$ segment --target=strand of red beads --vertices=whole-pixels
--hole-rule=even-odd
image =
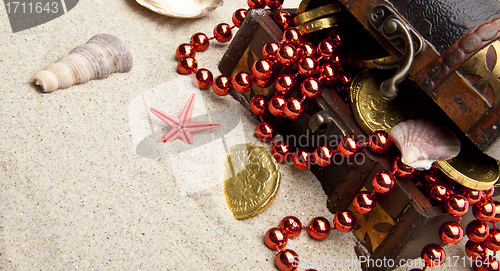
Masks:
[[[299,257],[297,253],[290,249],[285,249],[289,238],[293,238],[299,235],[302,229],[306,229],[312,238],[318,240],[322,240],[328,237],[332,228],[344,232],[349,232],[353,230],[356,224],[357,219],[355,214],[348,210],[341,210],[335,214],[332,227],[328,219],[321,217],[317,217],[311,220],[308,226],[303,226],[298,218],[291,216],[285,217],[280,223],[279,227],[270,228],[265,235],[264,240],[267,247],[278,252],[275,258],[276,267],[281,271],[289,271],[296,270],[299,264]],[[360,192],[354,199],[353,204],[355,211],[360,214],[366,214],[372,211],[376,204],[376,195],[389,193],[395,187],[395,176],[402,178],[409,178],[415,175],[415,170],[403,164],[399,158],[394,160],[392,172],[384,171],[377,172],[372,179],[374,189],[374,193],[364,192]],[[383,147],[378,146],[376,150],[388,149],[390,144]],[[315,269],[307,269],[311,271]]]
[[[252,74],[240,71],[231,78],[224,75],[220,75],[214,78],[213,73],[207,69],[203,68],[198,69],[198,64],[195,58],[197,52],[207,51],[211,40],[215,39],[220,42],[228,42],[232,37],[232,28],[240,26],[245,19],[248,11],[243,9],[236,10],[233,15],[233,26],[223,23],[217,25],[214,30],[214,36],[209,38],[205,33],[196,33],[191,38],[190,43],[181,44],[176,51],[176,56],[178,60],[178,70],[182,75],[194,74],[193,80],[195,85],[201,89],[207,89],[211,87],[216,94],[222,96],[228,95],[233,89],[241,93],[249,92],[254,85],[263,88],[273,84],[276,90],[274,96],[269,99],[261,94],[253,96],[250,102],[251,111],[257,115],[262,116],[268,110],[273,116],[284,116],[291,119],[298,119],[304,111],[304,101],[308,99],[315,99],[321,95],[323,88],[323,84],[331,85],[336,84],[339,89],[344,89],[350,82],[353,77],[342,68],[343,59],[337,49],[341,44],[341,37],[334,32],[316,46],[304,40],[299,31],[293,27],[292,17],[282,9],[281,5],[283,1],[273,0],[260,1],[256,0],[248,0],[249,8],[263,8],[264,4],[271,8],[281,8],[274,16],[275,21],[284,28],[283,39],[279,42],[270,42],[264,45],[262,51],[264,58],[255,61],[252,67]],[[273,132],[272,127],[261,118],[262,122],[257,126],[257,136],[266,141]],[[281,74],[272,80],[275,63],[288,68],[287,73]],[[300,97],[288,97],[294,88],[300,84]],[[295,66],[297,62],[297,71],[291,71]]]
[[[424,175],[426,190],[430,199],[438,203],[443,203],[444,209],[450,216],[458,218],[458,221],[449,221],[442,224],[439,230],[440,244],[429,244],[422,249],[421,256],[425,263],[424,269],[412,269],[412,271],[426,270],[427,267],[437,267],[444,263],[446,255],[442,245],[454,245],[460,242],[463,238],[464,232],[460,224],[462,217],[468,212],[469,206],[473,206],[473,214],[476,219],[470,222],[466,229],[466,234],[469,239],[465,246],[465,252],[470,257],[471,265],[476,270],[499,270],[500,264],[496,258],[489,255],[487,249],[494,253],[500,248],[500,233],[495,231],[490,234],[487,222],[493,223],[493,227],[500,219],[500,203],[493,201],[492,196],[494,192],[494,187],[483,191],[472,190],[461,186],[455,190],[444,182],[438,176],[438,169],[435,166]]]
[[[496,228],[496,224],[500,221],[500,202],[493,200],[492,196],[494,193],[494,187],[491,188],[483,191],[470,191],[467,195],[470,203],[473,205],[472,210],[473,214],[476,219],[470,222],[467,226],[465,232],[469,239],[464,247],[467,255],[472,258],[475,271],[487,271],[500,270],[500,265],[499,258],[496,257],[496,252],[500,250],[500,231]],[[488,226],[487,222],[491,223],[491,227]]]
[[[269,99],[261,94],[253,96],[250,102],[251,111],[262,118],[256,129],[256,136],[264,142],[271,141],[273,157],[282,162],[292,159],[296,168],[304,170],[309,168],[312,162],[322,166],[331,165],[331,157],[338,152],[347,157],[352,157],[364,146],[377,153],[383,153],[390,145],[390,139],[385,132],[376,132],[370,136],[369,142],[358,142],[354,136],[345,136],[335,150],[327,146],[320,146],[311,154],[301,149],[291,154],[287,145],[282,142],[272,143],[275,133],[272,126],[261,117],[268,110],[273,116],[284,116],[290,119],[298,119],[304,111],[304,100],[320,97],[324,85],[335,85],[339,91],[350,84],[352,76],[342,69],[343,60],[337,49],[341,44],[341,37],[334,32],[316,46],[304,41],[298,30],[291,28],[293,24],[292,17],[282,9],[283,0],[247,0],[250,9],[264,8],[281,9],[274,16],[275,21],[284,28],[283,39],[279,42],[270,42],[264,45],[262,53],[265,59],[256,60],[252,67],[252,73],[238,72],[231,78],[221,75],[214,78],[212,72],[205,68],[198,69],[198,64],[195,58],[197,52],[206,51],[213,39],[223,43],[230,41],[234,27],[240,27],[246,17],[248,11],[240,8],[234,12],[232,17],[233,27],[223,22],[214,28],[214,36],[209,38],[205,33],[197,33],[192,36],[189,43],[182,44],[177,48],[178,70],[182,75],[194,74],[193,83],[201,89],[211,88],[216,94],[222,96],[228,95],[233,88],[240,93],[249,92],[254,84],[262,88],[269,86],[273,83],[276,90],[275,95]],[[445,254],[442,248],[444,244],[456,244],[463,238],[463,230],[459,224],[461,218],[467,211],[469,204],[473,205],[473,212],[476,219],[467,225],[466,232],[469,239],[466,245],[466,253],[475,260],[475,270],[498,270],[498,261],[488,254],[488,250],[497,252],[500,247],[500,232],[494,225],[500,221],[500,203],[492,201],[493,188],[484,192],[465,189],[462,193],[452,195],[436,183],[430,191],[430,195],[445,202],[445,208],[449,214],[459,218],[459,222],[447,222],[440,227],[441,244],[428,244],[422,251],[422,256],[427,266],[437,266],[444,262]],[[360,192],[352,202],[357,213],[364,214],[371,212],[376,205],[376,195],[389,193],[395,185],[395,177],[406,178],[414,176],[415,171],[402,163],[400,159],[396,159],[393,164],[393,172],[383,171],[376,173],[372,180],[374,192]],[[294,265],[299,262],[297,254],[291,250],[284,249],[283,241],[277,240],[298,235],[303,226],[297,227],[292,225],[301,225],[297,218],[287,217],[280,224],[280,228],[272,228],[266,235],[266,244],[274,250],[279,247],[273,244],[278,242],[280,251],[276,258],[276,264],[280,270],[295,270]],[[317,216],[306,228],[312,237],[320,240],[327,237],[331,229],[327,219]],[[352,212],[345,210],[336,214],[334,221],[334,228],[346,232],[351,231],[356,222],[356,217]],[[273,67],[276,62],[288,68],[287,73],[279,74],[272,83]],[[288,97],[297,84],[300,78],[300,93],[302,97]],[[493,223],[493,230],[489,230],[486,222]],[[297,62],[296,72],[291,68]]]

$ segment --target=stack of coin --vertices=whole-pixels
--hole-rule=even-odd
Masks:
[[[303,0],[299,6],[295,14],[294,23],[302,34],[308,34],[322,30],[329,29],[333,27],[339,26],[349,20],[350,15],[342,5],[337,1],[327,1],[326,3],[319,1]]]

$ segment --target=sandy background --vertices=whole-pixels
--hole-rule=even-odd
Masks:
[[[247,143],[262,145],[251,133],[257,123],[245,109],[229,97],[220,98],[212,93],[196,92],[191,83],[176,72],[175,48],[199,31],[209,33],[218,22],[230,22],[233,10],[246,6],[246,0],[231,0],[205,18],[190,20],[170,18],[155,14],[130,0],[82,1],[65,15],[42,25],[12,34],[4,5],[0,5],[0,238],[0,269],[11,270],[274,270],[274,253],[263,245],[263,234],[287,215],[295,215],[305,223],[315,216],[333,217],[326,208],[326,197],[319,183],[310,172],[300,172],[288,164],[281,167],[282,183],[275,201],[262,215],[243,221],[235,220],[226,205],[220,171],[193,165],[197,160],[213,158],[218,164],[226,155],[214,154],[207,147],[186,152],[174,159],[158,150],[149,157],[137,153],[137,146],[145,135],[139,126],[150,120],[156,132],[163,125],[143,110],[152,103],[177,116],[191,93],[198,93],[194,116],[211,110],[236,115],[238,129],[236,135],[227,137],[226,144]],[[109,33],[117,36],[130,46],[134,57],[134,66],[131,72],[42,95],[29,83],[30,76],[98,33]],[[320,270],[360,270],[360,268],[334,268],[331,260],[354,258],[355,237],[333,231],[329,238],[321,242],[313,241],[305,233],[287,246],[298,252],[302,260],[301,268],[316,268]],[[198,58],[200,66],[215,71],[226,45],[215,44]],[[186,181],[197,179],[206,174],[212,182],[205,187],[186,188]],[[465,256],[462,244],[447,249],[449,255]],[[285,7],[298,7],[299,0],[286,0]],[[434,270],[470,270],[452,266]]]

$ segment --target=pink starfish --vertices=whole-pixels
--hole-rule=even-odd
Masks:
[[[159,110],[150,107],[150,111],[170,126],[171,129],[168,132],[159,142],[171,142],[177,139],[180,139],[187,144],[193,144],[193,134],[199,132],[221,126],[220,124],[208,122],[203,122],[195,121],[191,120],[192,113],[194,102],[195,94],[192,94],[188,100],[181,114],[178,118],[169,115]]]

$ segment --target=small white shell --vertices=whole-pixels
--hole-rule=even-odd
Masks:
[[[440,161],[450,159],[458,155],[460,151],[460,141],[455,134],[443,126],[427,120],[408,120],[393,127],[390,133],[392,139],[400,150],[402,157],[402,162],[407,165],[420,170],[425,169],[429,169],[434,161]]]
[[[197,18],[205,16],[223,4],[223,0],[136,0],[139,4],[157,13],[168,16],[183,18]]]
[[[120,72],[127,72],[131,70],[133,62],[131,53],[127,46],[118,38],[109,34],[99,34],[91,38],[87,43],[73,49],[68,55],[64,56],[54,63],[39,71],[32,77],[32,81],[41,88],[42,92],[51,92],[63,88],[67,88],[73,85],[85,83],[93,79],[98,79],[106,77],[113,73]]]

